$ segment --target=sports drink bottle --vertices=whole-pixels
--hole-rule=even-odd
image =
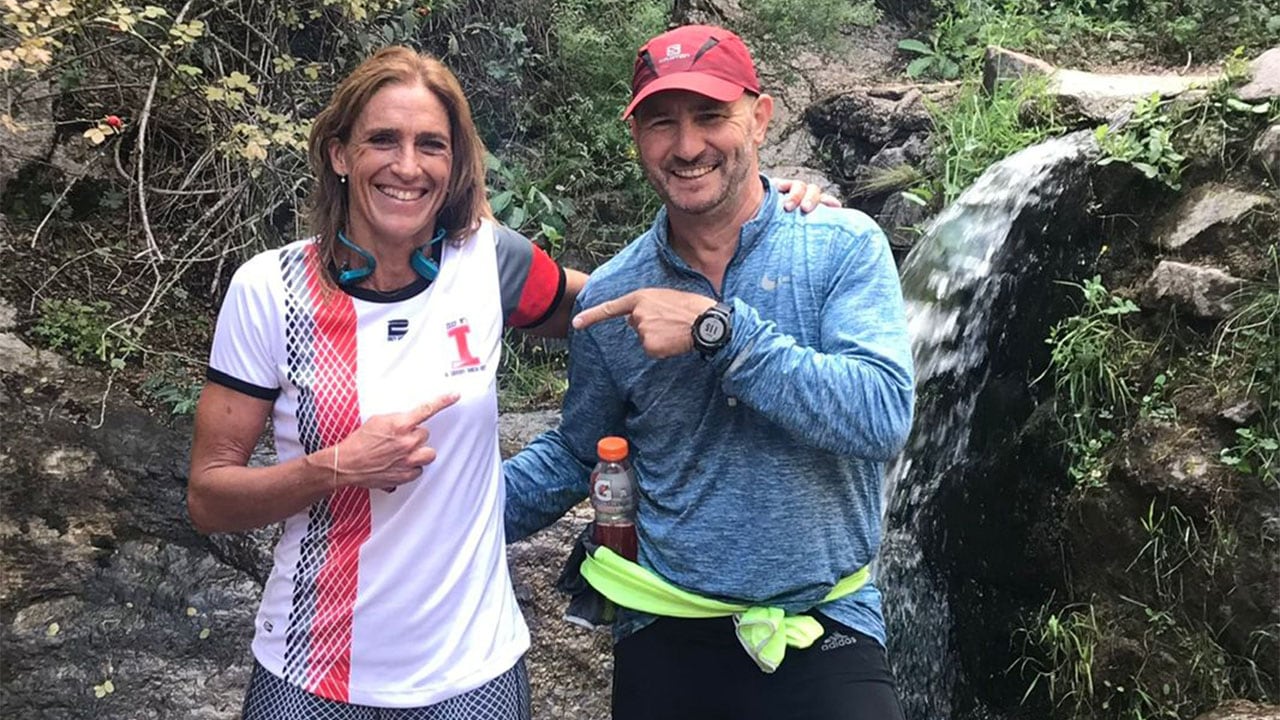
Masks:
[[[637,508],[637,485],[635,476],[628,459],[628,443],[624,438],[609,436],[599,440],[597,444],[598,462],[591,475],[591,500],[595,513],[593,540],[632,561],[637,561],[638,543],[635,524]]]

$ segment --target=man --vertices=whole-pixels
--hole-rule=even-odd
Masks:
[[[598,438],[618,434],[629,439],[639,486],[639,567],[613,556],[584,563],[583,575],[624,608],[615,626],[613,718],[847,718],[891,720],[902,716],[886,657],[880,598],[867,569],[879,546],[883,465],[900,450],[910,427],[913,393],[910,347],[898,279],[886,238],[873,221],[857,211],[820,208],[808,215],[784,212],[776,187],[759,173],[758,152],[773,110],[742,40],[721,28],[688,25],[652,38],[639,52],[626,117],[648,179],[665,202],[652,228],[594,273],[579,298],[562,423],[506,463],[508,541],[518,539],[548,524],[585,496]],[[660,617],[633,609],[658,607],[603,579],[606,573],[643,574],[640,593],[678,594],[687,606]]]

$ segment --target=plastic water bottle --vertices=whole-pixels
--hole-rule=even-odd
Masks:
[[[626,439],[610,436],[599,440],[597,444],[598,462],[591,475],[591,502],[595,512],[594,541],[633,561],[637,560],[638,544],[635,523],[637,507],[637,485],[635,476],[628,459],[629,448]]]

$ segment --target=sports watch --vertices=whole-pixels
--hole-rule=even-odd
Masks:
[[[694,347],[705,358],[709,358],[730,342],[732,331],[732,306],[724,303],[718,303],[701,313],[694,322],[691,331]]]

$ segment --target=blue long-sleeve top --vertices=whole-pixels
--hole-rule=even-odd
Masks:
[[[657,361],[645,355],[635,331],[620,317],[574,333],[570,339],[569,380],[560,427],[542,435],[505,464],[507,540],[517,540],[551,523],[587,495],[597,439],[610,434],[627,437],[639,485],[639,562],[676,585],[704,596],[797,612],[813,608],[837,581],[871,562],[880,545],[883,468],[905,443],[912,417],[913,381],[910,345],[898,276],[885,235],[869,217],[855,210],[820,208],[809,214],[783,212],[779,193],[762,177],[767,193],[758,214],[742,228],[738,247],[725,272],[721,294],[670,247],[665,209],[650,229],[593,273],[577,301],[583,309],[649,286],[671,288],[719,298],[733,306],[732,341],[708,360],[695,353]],[[879,592],[873,581],[856,593],[818,608],[830,617],[885,642]],[[620,618],[617,636],[636,630],[652,619],[634,613]]]

